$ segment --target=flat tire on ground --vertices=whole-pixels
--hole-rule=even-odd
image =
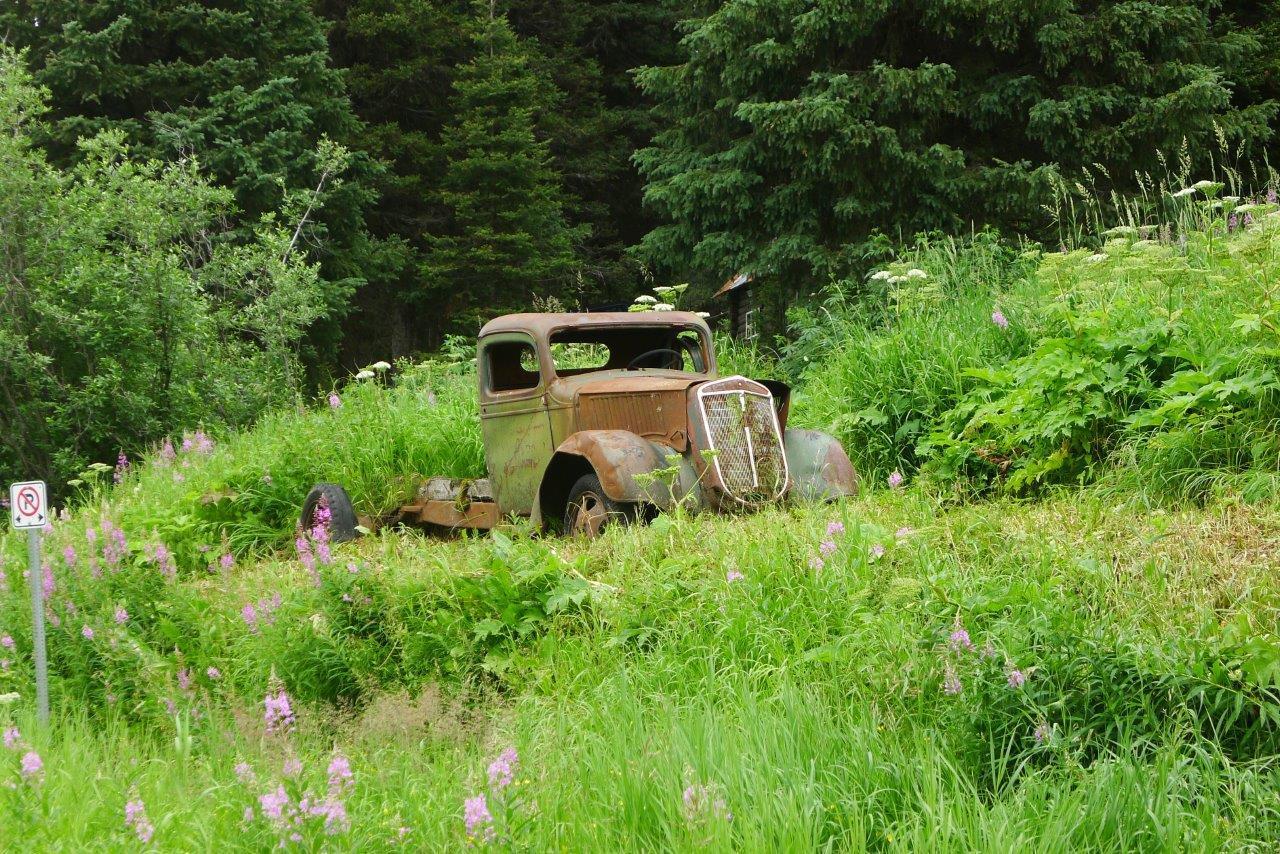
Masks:
[[[340,485],[329,483],[319,483],[312,488],[305,499],[300,516],[300,525],[304,530],[313,527],[315,523],[315,513],[322,497],[326,500],[331,516],[329,524],[329,534],[331,542],[343,542],[355,539],[358,535],[356,528],[358,523],[351,500],[346,492]]]

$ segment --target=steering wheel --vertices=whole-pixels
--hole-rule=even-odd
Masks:
[[[642,353],[633,358],[627,365],[626,370],[635,370],[641,367],[637,364],[651,357],[663,354],[668,354],[678,360],[682,359],[680,352],[669,348],[657,348]]]

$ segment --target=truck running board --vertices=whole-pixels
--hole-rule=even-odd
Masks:
[[[401,522],[433,525],[450,528],[463,528],[486,530],[495,527],[500,521],[498,506],[494,501],[489,479],[464,480],[441,477],[433,477],[424,482],[418,489],[414,503],[402,506],[400,510]]]

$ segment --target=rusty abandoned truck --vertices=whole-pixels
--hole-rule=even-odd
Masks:
[[[387,521],[444,528],[491,529],[507,516],[530,517],[536,527],[592,537],[610,522],[642,520],[679,502],[693,510],[738,511],[782,500],[825,501],[855,494],[858,482],[847,454],[833,437],[815,430],[787,429],[790,387],[778,381],[719,376],[709,327],[698,314],[673,311],[511,314],[493,319],[481,329],[476,347],[480,419],[488,478],[467,481],[434,476],[420,485],[415,496]],[[308,494],[301,517],[308,527],[321,496],[330,505],[332,534],[338,540],[355,536],[356,518],[346,493],[336,484],[319,484]]]

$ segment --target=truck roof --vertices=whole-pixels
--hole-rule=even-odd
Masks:
[[[486,323],[479,333],[480,337],[495,333],[515,331],[528,332],[540,337],[546,336],[553,330],[565,328],[586,328],[616,326],[692,326],[709,331],[705,320],[692,312],[676,311],[646,312],[574,312],[552,313],[519,313],[500,316]]]

